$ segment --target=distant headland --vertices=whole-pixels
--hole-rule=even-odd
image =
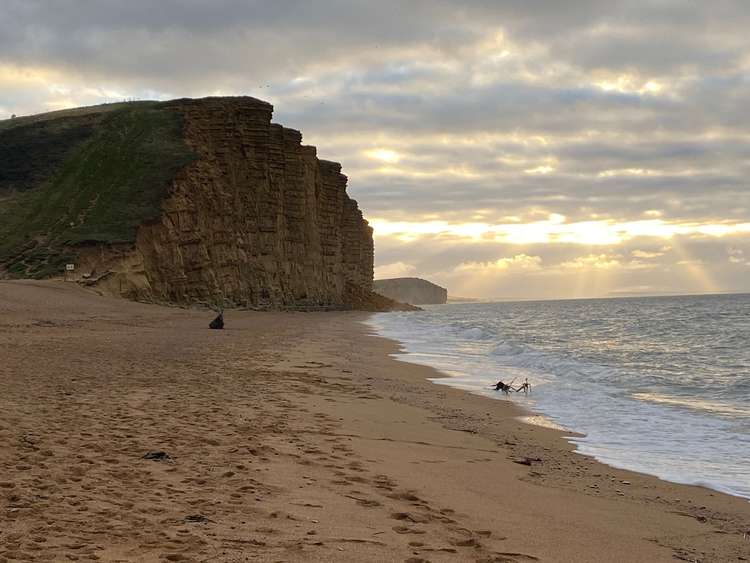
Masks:
[[[445,304],[448,299],[448,294],[447,289],[423,279],[410,277],[398,278],[376,280],[373,285],[373,288],[375,292],[394,300],[414,305],[429,304]]]

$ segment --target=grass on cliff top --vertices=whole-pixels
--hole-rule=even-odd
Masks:
[[[138,226],[159,217],[161,203],[175,174],[194,158],[182,137],[182,119],[179,113],[152,102],[129,104],[102,112],[57,115],[49,114],[51,118],[0,127],[0,152],[10,157],[0,161],[0,264],[14,277],[45,277],[62,272],[65,263],[74,259],[77,244],[134,243]]]
[[[144,107],[153,106],[153,102],[138,102],[131,105],[121,104],[110,104],[65,110],[30,116],[4,120],[0,120],[0,195],[16,191],[23,191],[39,186],[53,175],[65,161],[84,142],[90,139],[108,114],[117,110],[140,105]]]
[[[26,116],[20,116],[12,118],[0,120],[0,131],[17,127],[26,126],[34,123],[47,122],[60,122],[62,119],[89,116],[97,116],[117,110],[129,107],[142,106],[153,106],[159,102],[147,101],[130,101],[124,102],[111,103],[65,109]]]

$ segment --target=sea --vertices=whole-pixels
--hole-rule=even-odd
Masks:
[[[423,307],[424,311],[375,314],[369,321],[380,335],[402,342],[401,360],[436,367],[444,375],[432,381],[496,399],[513,401],[527,408],[529,422],[565,429],[578,452],[615,467],[647,473],[672,482],[703,486],[750,500],[750,294],[720,295],[448,304]],[[516,387],[528,379],[531,394],[512,393],[508,396],[490,389],[499,379]]]

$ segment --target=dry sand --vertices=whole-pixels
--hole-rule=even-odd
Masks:
[[[426,381],[437,372],[391,359],[396,343],[372,336],[358,313],[228,313],[226,331],[208,331],[209,313],[159,307],[103,298],[63,283],[2,282],[0,290],[0,561],[30,560],[179,561],[639,561],[742,561],[750,558],[750,503],[698,487],[672,485],[651,477],[613,469],[573,453],[557,431],[522,424],[512,403],[474,396]],[[171,458],[159,461],[142,458],[149,451],[165,451]],[[531,466],[514,463],[530,457]]]

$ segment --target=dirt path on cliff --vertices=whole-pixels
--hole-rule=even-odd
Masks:
[[[211,313],[164,308],[99,297],[63,283],[2,282],[0,296],[0,561],[32,560],[175,561],[631,561],[735,561],[750,557],[750,542],[741,535],[750,529],[750,504],[700,488],[671,485],[646,476],[615,470],[573,454],[556,432],[519,423],[513,406],[433,385],[425,380],[436,372],[390,360],[393,343],[369,336],[357,313],[227,313],[227,330],[208,331]],[[147,452],[165,452],[166,459],[143,459]],[[524,457],[541,460],[529,466],[513,462]]]

